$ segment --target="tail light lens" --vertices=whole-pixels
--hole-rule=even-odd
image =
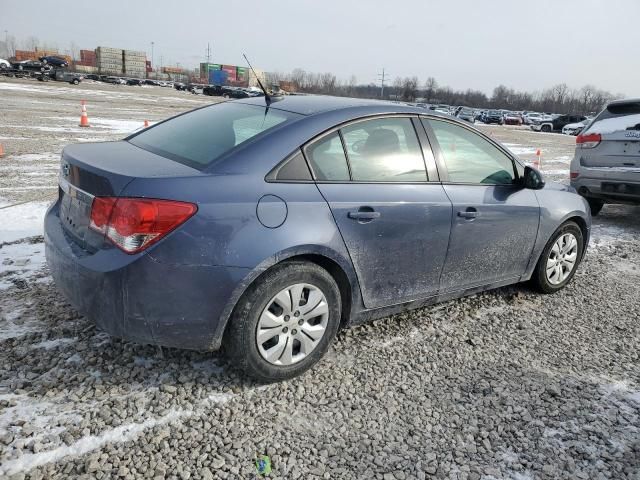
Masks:
[[[570,179],[574,179],[578,177],[579,176],[579,172],[570,172]]]
[[[579,135],[576,138],[576,144],[582,148],[594,148],[600,144],[601,140],[601,134],[595,133],[591,133],[593,134]]]
[[[90,228],[102,234],[124,252],[130,254],[137,253],[147,248],[190,218],[197,210],[197,205],[190,203],[167,200],[132,198],[96,197],[93,201],[91,211]]]

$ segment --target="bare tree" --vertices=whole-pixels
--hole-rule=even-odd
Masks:
[[[29,36],[25,41],[25,46],[27,50],[35,51],[38,46],[39,42],[38,38],[34,36]]]
[[[6,46],[9,58],[10,57],[14,57],[16,52],[17,44],[15,36],[11,35],[8,35],[6,41]]]
[[[438,83],[434,77],[428,77],[425,84],[425,97],[427,102],[431,102],[434,96],[435,92],[438,87]]]

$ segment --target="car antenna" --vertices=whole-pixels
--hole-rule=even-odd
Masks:
[[[257,82],[264,94],[266,104],[269,106],[272,100],[271,97],[263,85],[260,79],[253,68],[246,55],[243,52],[243,56],[250,68],[256,78]]]

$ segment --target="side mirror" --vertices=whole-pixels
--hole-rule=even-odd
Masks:
[[[543,178],[541,173],[536,169],[532,167],[527,165],[524,170],[523,181],[523,186],[528,189],[532,189],[536,190],[541,189],[545,186],[545,182]]]

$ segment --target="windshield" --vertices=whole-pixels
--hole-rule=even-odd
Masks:
[[[145,130],[127,139],[132,144],[149,151],[195,168],[201,170],[239,145],[277,126],[299,118],[298,114],[263,107],[232,102],[226,102],[189,112]]]

